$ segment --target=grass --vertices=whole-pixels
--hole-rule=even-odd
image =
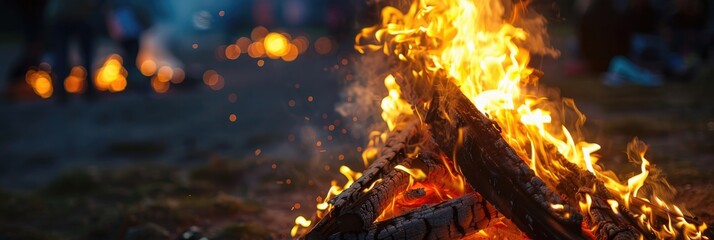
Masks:
[[[26,193],[0,191],[0,239],[162,239],[173,238],[192,226],[210,226],[217,223],[228,222],[224,227],[217,229],[210,228],[209,236],[214,235],[219,239],[228,239],[237,235],[242,239],[267,238],[269,232],[262,225],[254,223],[250,216],[260,215],[263,211],[263,205],[224,193],[236,187],[243,165],[235,163],[214,163],[192,169],[185,173],[179,169],[163,166],[138,166],[114,170],[95,171],[80,169],[67,172],[50,182],[47,186]],[[192,176],[186,178],[181,175]]]

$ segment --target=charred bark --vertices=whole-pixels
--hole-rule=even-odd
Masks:
[[[411,160],[406,157],[407,145],[419,141],[421,132],[419,121],[413,120],[396,128],[388,137],[377,159],[364,171],[362,176],[340,194],[330,201],[331,209],[315,226],[306,236],[306,239],[324,239],[337,232],[353,232],[365,229],[377,218],[396,191],[405,189],[409,178],[407,173],[400,171],[395,171],[394,167],[399,164],[409,166]]]
[[[593,230],[594,234],[598,240],[609,240],[607,239],[617,240],[638,239],[639,235],[633,225],[623,221],[622,217],[614,213],[610,206],[605,200],[598,196],[588,188],[582,188],[576,197],[579,202],[587,202],[586,198],[590,198],[591,205],[584,213],[586,216],[586,221]]]
[[[593,206],[586,212],[580,211],[584,214],[589,225],[595,227],[594,233],[597,239],[636,239],[641,236],[646,239],[657,239],[656,235],[648,229],[644,228],[638,224],[638,220],[635,214],[625,207],[624,203],[617,197],[608,191],[603,182],[597,179],[595,175],[577,166],[558,153],[553,145],[546,146],[547,150],[554,153],[551,159],[564,168],[560,173],[561,178],[556,187],[559,192],[567,198],[571,204],[576,205],[578,201],[585,202],[584,194],[590,195]],[[631,209],[636,210],[642,209],[643,206],[651,209],[654,216],[664,223],[668,222],[669,216],[676,215],[668,210],[636,197],[630,201]],[[696,218],[691,216],[683,215],[685,221],[699,225],[702,223]],[[617,213],[605,202],[609,200],[613,200],[618,202],[618,206]]]
[[[536,239],[584,239],[588,237],[581,230],[582,217],[579,213],[545,185],[523,161],[501,136],[499,127],[475,107],[456,87],[445,84],[431,101],[425,120],[429,125],[434,139],[443,151],[449,153],[453,152],[458,166],[468,183],[486,199],[530,237]],[[441,99],[438,95],[447,95],[449,100]],[[558,204],[561,208],[552,208],[552,204]]]
[[[474,233],[491,225],[493,221],[501,216],[495,208],[484,200],[476,193],[470,193],[457,198],[436,205],[424,206],[413,211],[391,219],[376,223],[369,228],[360,232],[346,233],[338,233],[331,236],[330,239],[459,239]]]
[[[615,214],[606,201],[610,199],[616,200],[606,189],[603,183],[597,179],[593,174],[579,167],[557,152],[554,146],[546,145],[546,151],[551,152],[553,157],[549,159],[563,168],[557,174],[559,178],[556,188],[561,195],[572,205],[578,205],[578,202],[586,202],[585,197],[586,194],[590,196],[592,204],[590,209],[580,211],[585,217],[585,219],[589,226],[594,229],[593,233],[597,239],[636,239],[643,234],[637,229],[632,226],[637,224],[630,222],[621,215]],[[624,204],[617,202],[621,206]]]

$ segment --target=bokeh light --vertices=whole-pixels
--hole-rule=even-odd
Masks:
[[[153,90],[157,93],[163,93],[167,92],[170,86],[170,84],[168,81],[164,81],[160,80],[158,76],[155,76],[151,78],[151,86]]]
[[[320,37],[315,41],[314,46],[315,50],[318,54],[325,55],[330,54],[333,50],[333,43],[331,39],[327,37]]]
[[[292,40],[292,44],[296,46],[299,52],[299,54],[301,54],[308,50],[310,44],[308,38],[304,36],[298,36],[298,37]]]
[[[213,90],[218,90],[222,89],[225,83],[224,82],[224,78],[214,70],[208,70],[204,72],[203,77],[203,82]]]
[[[170,81],[174,84],[179,84],[183,82],[185,78],[185,71],[181,68],[176,68],[175,67],[173,76]]]
[[[53,92],[52,79],[48,71],[35,69],[31,69],[27,71],[25,78],[26,82],[30,85],[35,93],[39,96],[43,98],[47,98],[51,97]]]
[[[236,40],[236,44],[240,49],[242,53],[248,52],[248,48],[249,46],[252,42],[249,38],[245,37],[242,37]]]
[[[157,67],[157,65],[155,61],[150,59],[146,59],[148,60],[141,61],[139,68],[141,72],[144,76],[149,76],[153,75],[156,71]]]
[[[128,73],[122,65],[122,58],[117,54],[113,54],[106,58],[106,59],[102,66],[98,70],[94,82],[97,89],[101,91],[120,92],[125,89],[127,84],[126,77]]]
[[[263,39],[263,44],[265,48],[265,52],[270,59],[276,59],[286,55],[290,50],[291,45],[288,40],[285,36],[279,33],[271,32],[265,36],[264,41]]]
[[[259,26],[257,27],[255,27],[251,32],[251,38],[253,42],[261,41],[269,32],[265,27]]]
[[[240,55],[241,53],[241,49],[238,45],[234,44],[230,44],[232,45],[228,45],[225,49],[225,57],[228,59],[233,60],[237,59]]]
[[[69,93],[80,93],[85,89],[86,72],[85,68],[81,66],[76,66],[71,69],[70,75],[65,78],[64,83],[64,89]]]

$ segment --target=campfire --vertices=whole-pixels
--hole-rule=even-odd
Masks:
[[[381,24],[363,29],[356,39],[359,53],[379,52],[389,59],[390,73],[382,78],[389,94],[381,101],[382,115],[388,130],[371,134],[369,145],[362,153],[366,169],[359,174],[344,166],[339,170],[349,180],[341,187],[335,180],[312,220],[299,216],[291,234],[309,239],[447,239],[474,238],[596,239],[701,239],[707,226],[672,203],[671,188],[645,157],[646,145],[635,138],[628,146],[628,156],[641,170],[628,179],[621,179],[613,172],[598,164],[598,144],[588,142],[580,131],[585,119],[571,99],[563,99],[537,83],[543,73],[528,66],[531,53],[558,54],[548,47],[543,18],[529,10],[525,4],[499,0],[415,0],[408,8],[384,7]]]

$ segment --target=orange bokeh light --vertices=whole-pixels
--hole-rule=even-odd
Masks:
[[[70,75],[65,78],[64,82],[64,86],[65,90],[69,93],[80,93],[84,90],[85,86],[86,74],[86,70],[80,66],[76,66],[71,69]]]

